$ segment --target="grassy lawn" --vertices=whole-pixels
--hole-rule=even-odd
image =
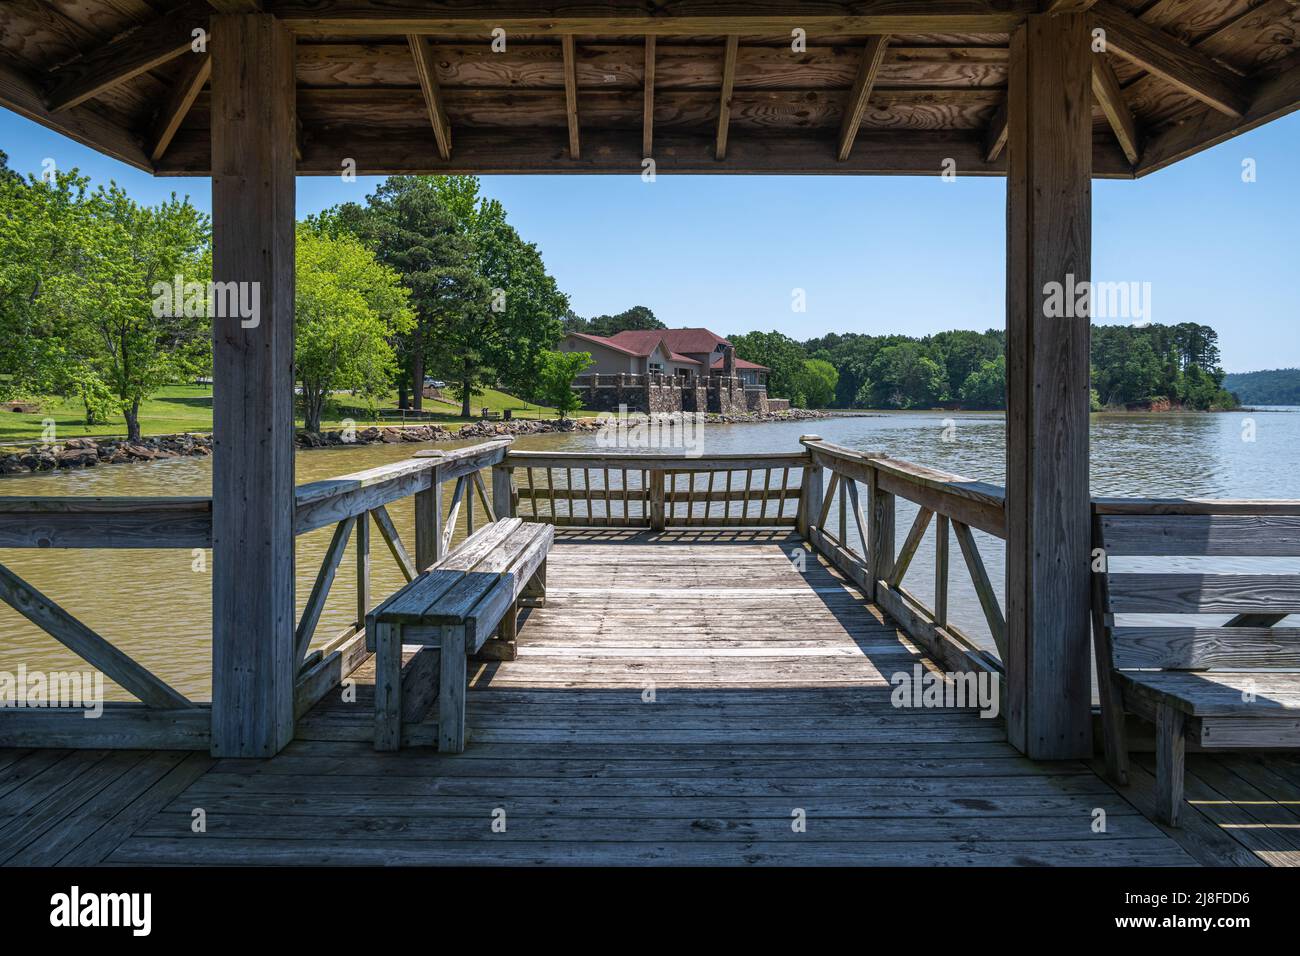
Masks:
[[[84,423],[85,410],[80,401],[54,398],[44,400],[38,413],[17,413],[0,408],[0,445],[38,442],[43,439],[44,421],[49,418],[55,422],[55,441],[76,437],[125,436],[124,419],[118,414],[107,424],[88,427]],[[212,391],[210,386],[176,385],[162,389],[141,407],[141,425],[144,436],[185,432],[207,432],[211,430]],[[471,402],[475,416],[483,406],[499,412],[510,409],[514,418],[555,418],[554,410],[526,403],[520,399],[495,390],[487,390]],[[339,395],[327,406],[322,428],[337,428],[342,419],[351,418],[359,425],[375,424],[376,418],[363,403],[346,395]],[[425,410],[437,413],[427,422],[446,425],[459,425],[471,420],[459,416],[459,404],[445,404],[425,399]],[[381,408],[396,408],[397,399],[395,391],[379,404]]]

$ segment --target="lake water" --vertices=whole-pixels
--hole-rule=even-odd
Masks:
[[[207,700],[210,693],[210,552],[197,559],[190,551],[0,550],[1,562],[192,699]],[[1095,495],[1157,497],[1300,498],[1300,409],[1262,409],[1236,413],[1101,414],[1092,416],[1092,488]],[[704,454],[796,451],[801,434],[813,433],[853,449],[870,450],[1002,485],[1004,477],[1004,423],[1001,414],[932,412],[867,413],[817,421],[706,426]],[[212,487],[209,459],[178,460],[0,478],[0,495],[209,495]],[[21,662],[34,669],[85,669],[83,662],[6,606],[0,605],[0,671],[14,671]],[[341,475],[409,457],[416,449],[447,446],[399,444],[302,451],[297,456],[298,483]],[[955,541],[951,555],[950,617],[984,644],[989,638]],[[344,560],[316,638],[327,641],[350,622],[355,602],[350,560]],[[299,609],[305,602],[332,531],[328,527],[297,539]],[[402,585],[401,577],[377,533],[372,539],[372,594],[376,600]],[[592,432],[521,437],[516,448],[577,451],[597,449]],[[929,532],[904,584],[928,602],[933,590],[933,532]],[[1002,594],[1004,566],[1002,541],[975,533],[994,588]],[[409,498],[388,508],[408,548],[413,548],[412,504]],[[900,501],[897,536],[901,543],[916,509]]]

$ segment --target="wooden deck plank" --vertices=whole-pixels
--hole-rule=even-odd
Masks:
[[[1004,724],[968,708],[895,708],[892,675],[934,666],[873,605],[816,559],[800,574],[789,558],[800,539],[781,532],[607,532],[561,533],[550,555],[547,603],[522,615],[517,661],[476,663],[467,697],[469,744],[464,754],[440,754],[428,746],[377,754],[372,743],[373,665],[362,664],[352,704],[330,692],[300,724],[300,736],[271,761],[154,754],[73,806],[71,763],[94,766],[94,758],[62,752],[0,752],[0,829],[63,792],[68,811],[47,848],[29,840],[12,862],[119,865],[286,864],[563,865],[1157,865],[1286,863],[1294,849],[1290,836],[1252,834],[1249,848],[1229,825],[1258,819],[1238,809],[1188,812],[1191,840],[1153,824],[1143,813],[1141,765],[1137,785],[1119,793],[1083,761],[1036,763],[1006,744]],[[1300,762],[1235,766],[1214,755],[1223,790],[1266,793],[1270,814],[1294,812],[1282,804],[1300,784]],[[208,833],[191,832],[193,807],[208,810]],[[506,810],[506,833],[490,829],[495,809]],[[1096,808],[1107,811],[1106,832],[1092,832]],[[1220,792],[1198,777],[1188,795]],[[797,809],[807,814],[805,833],[790,827]]]

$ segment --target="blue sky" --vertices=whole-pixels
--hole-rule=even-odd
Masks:
[[[801,339],[836,331],[923,334],[949,328],[982,329],[1004,325],[1004,185],[1001,179],[918,177],[660,177],[652,184],[632,176],[484,177],[483,190],[503,201],[516,228],[539,248],[579,315],[619,312],[635,303],[647,305],[670,326],[703,325],[723,334],[772,328]],[[1094,183],[1093,277],[1099,281],[1151,282],[1151,318],[1158,322],[1198,321],[1219,330],[1224,365],[1230,372],[1300,365],[1300,313],[1293,287],[1300,255],[1300,178],[1296,174],[1300,121],[1297,113],[1139,181]],[[115,179],[140,201],[154,203],[176,190],[207,210],[211,191],[205,179],[153,179],[0,108],[0,146],[20,172],[39,172],[43,158],[53,158],[60,169],[77,166],[97,182]],[[298,179],[299,215],[367,195],[378,180]],[[1242,182],[1242,160],[1255,160],[1257,181]],[[806,291],[806,312],[791,308],[794,289]]]

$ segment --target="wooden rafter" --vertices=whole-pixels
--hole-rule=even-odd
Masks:
[[[418,33],[446,36],[483,36],[485,26],[499,26],[513,34],[636,35],[655,34],[661,36],[788,35],[794,26],[813,32],[837,32],[845,34],[1007,33],[1039,10],[1039,0],[920,0],[900,3],[896,0],[820,0],[816,12],[791,12],[789,0],[752,0],[741,7],[725,0],[677,0],[666,6],[635,0],[609,0],[587,6],[582,15],[570,12],[575,5],[553,0],[507,0],[492,4],[490,15],[485,15],[484,5],[416,0],[264,0],[263,6],[300,34],[370,36]]]
[[[258,13],[262,8],[261,0],[206,0],[217,13]]]
[[[1047,0],[1044,5],[1044,13],[1051,15],[1086,12],[1096,4],[1099,0]]]
[[[0,105],[32,121],[59,132],[73,140],[139,169],[152,172],[153,166],[138,141],[123,128],[101,113],[84,107],[72,107],[56,115],[47,108],[43,94],[33,79],[0,60]]]
[[[726,38],[723,58],[719,113],[716,136],[715,157],[718,161],[726,159],[731,107],[739,40],[738,36],[732,35]]]
[[[654,94],[656,50],[656,38],[652,35],[645,38],[643,123],[643,136],[642,147],[643,159],[653,156]]]
[[[163,156],[203,87],[208,83],[211,75],[211,56],[205,52],[194,54],[175,83],[168,101],[160,110],[155,126],[150,156],[155,162]]]
[[[108,44],[98,47],[81,58],[53,72],[50,78],[48,104],[51,111],[58,112],[74,107],[114,87],[191,51],[194,40],[193,31],[200,28],[207,30],[211,9],[206,0],[187,0],[180,7]]]
[[[1203,53],[1188,46],[1161,30],[1140,20],[1111,3],[1104,0],[1095,5],[1092,12],[1095,24],[1105,31],[1106,50],[1117,54],[1169,83],[1188,95],[1227,115],[1239,117],[1246,111],[1250,101],[1249,92],[1243,79]]]
[[[428,133],[417,129],[357,130],[317,128],[303,144],[303,158],[297,174],[338,176],[340,155],[355,158],[359,175],[466,175],[549,173],[628,173],[640,171],[643,158],[641,130],[586,129],[583,134],[584,150],[579,162],[569,158],[567,145],[545,131],[526,137],[515,130],[459,129],[453,159],[444,162],[430,147]],[[660,129],[655,136],[656,166],[659,173],[696,174],[746,173],[860,175],[883,174],[931,175],[948,159],[954,160],[963,175],[1003,175],[1005,166],[985,160],[983,136],[979,131],[920,132],[888,129],[858,140],[848,161],[841,162],[835,157],[834,140],[813,140],[801,131],[733,132],[729,138],[726,163],[717,162],[715,139],[694,132]],[[210,147],[205,134],[183,130],[156,168],[160,175],[202,176],[210,174]],[[1095,144],[1092,173],[1098,178],[1133,178],[1133,168],[1111,138]]]
[[[570,33],[561,37],[569,147],[569,155],[572,160],[580,159],[580,142],[577,91],[575,38]]]
[[[1136,172],[1141,175],[1163,168],[1188,156],[1300,109],[1300,53],[1294,53],[1284,60],[1268,68],[1258,77],[1255,95],[1245,114],[1237,120],[1213,111],[1205,111],[1198,117],[1168,128],[1144,145],[1143,154]]]
[[[984,156],[986,161],[991,163],[996,161],[1005,147],[1008,136],[1008,108],[1005,99],[995,113],[986,131],[984,141]]]
[[[1130,163],[1136,164],[1139,157],[1139,146],[1137,125],[1134,115],[1128,106],[1109,58],[1103,54],[1096,54],[1092,60],[1092,84],[1093,94],[1111,126],[1120,146]]]
[[[428,38],[416,35],[409,35],[408,40],[415,62],[416,70],[440,156],[445,160],[450,159],[452,150],[451,130],[447,119],[437,78],[435,61],[431,43]]]
[[[887,52],[888,36],[875,36],[868,39],[863,49],[862,58],[841,126],[837,156],[840,161],[848,160],[864,113],[870,99],[877,75]]]

